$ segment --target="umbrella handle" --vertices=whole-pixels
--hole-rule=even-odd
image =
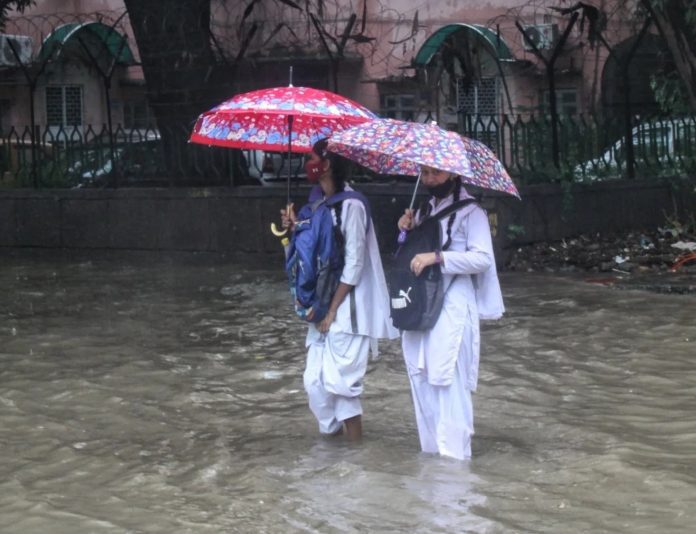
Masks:
[[[272,234],[278,237],[282,237],[288,235],[289,228],[279,229],[274,221],[270,226]],[[294,203],[288,202],[285,209],[285,217],[289,216],[289,214],[294,213],[294,208],[293,210]],[[289,221],[294,222],[294,215]]]
[[[408,230],[401,230],[398,235],[397,242],[399,245],[403,245],[405,242],[408,234]]]
[[[421,173],[419,172],[410,203],[409,210],[412,210],[415,200],[418,187],[421,177]],[[401,229],[399,234],[397,238],[397,243],[402,246],[405,242],[408,234],[408,230]]]
[[[277,237],[281,237],[286,235],[288,231],[288,229],[279,230],[275,222],[274,222],[270,224],[271,232]]]

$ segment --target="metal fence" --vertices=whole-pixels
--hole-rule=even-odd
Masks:
[[[105,125],[97,129],[91,126],[81,127],[57,127],[35,128],[33,134],[30,127],[13,127],[0,138],[0,184],[5,187],[57,188],[102,187],[185,186],[238,185],[251,182],[243,157],[239,151],[191,144],[186,142],[189,132],[175,132],[167,138],[181,141],[177,143],[169,142],[159,129],[127,129],[119,126],[111,132]]]
[[[293,156],[289,161],[285,155],[202,146],[186,143],[189,132],[171,132],[169,136],[156,129],[125,129],[119,126],[110,133],[108,127],[35,128],[34,132],[28,127],[10,127],[0,139],[0,187],[63,187],[196,186],[263,184],[268,185],[285,182],[289,168],[293,181],[302,181],[302,156]],[[559,119],[554,130],[549,118],[544,116],[478,115],[461,115],[459,119],[459,133],[483,141],[493,149],[511,174],[519,184],[553,182],[592,181],[624,177],[633,178],[671,176],[696,172],[696,117],[634,117],[628,126],[625,121],[596,115],[565,116]],[[351,178],[357,181],[390,181],[408,178],[377,175],[356,168]],[[552,143],[552,135],[557,135],[558,143]],[[553,153],[553,145],[558,146],[558,154]]]
[[[686,174],[696,172],[696,117],[636,116],[627,124],[625,120],[609,116],[593,115],[560,116],[556,124],[558,152],[554,154],[552,138],[554,131],[549,116],[504,116],[460,116],[460,133],[481,140],[493,149],[511,174],[520,183],[533,183],[579,181],[593,181],[615,178],[646,178]]]

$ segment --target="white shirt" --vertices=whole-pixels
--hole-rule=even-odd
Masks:
[[[341,213],[341,231],[345,239],[344,266],[340,281],[354,287],[338,308],[335,320],[331,327],[331,331],[338,331],[367,336],[374,339],[384,338],[393,339],[399,337],[399,333],[392,325],[390,317],[389,297],[375,232],[372,222],[368,222],[367,212],[362,202],[358,199],[349,198],[342,202]],[[307,340],[308,345],[315,339],[318,331],[314,325],[310,324]],[[346,185],[345,190],[350,192],[350,187]]]
[[[476,390],[478,375],[479,351],[479,318],[499,318],[504,311],[503,303],[497,276],[488,219],[485,211],[475,204],[471,204],[456,212],[451,231],[452,240],[449,249],[442,252],[444,263],[442,267],[444,286],[446,290],[442,311],[434,327],[426,331],[404,331],[402,338],[402,344],[409,373],[426,372],[430,385],[448,385],[452,382],[458,357],[462,352],[468,355],[462,362],[467,388]],[[437,205],[431,200],[432,214],[438,213],[453,203],[453,196],[449,196]],[[445,217],[441,222],[443,245],[447,239],[446,231],[450,217]],[[462,190],[461,199],[468,198],[467,194]],[[467,328],[473,335],[463,336]],[[465,346],[465,338],[470,340],[471,346]]]

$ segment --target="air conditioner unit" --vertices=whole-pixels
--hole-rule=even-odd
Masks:
[[[533,42],[538,50],[549,49],[553,47],[558,37],[558,26],[555,24],[537,24],[524,27],[524,31],[529,40]],[[522,43],[525,50],[533,50],[533,48],[525,37],[522,35]]]
[[[19,35],[0,34],[0,66],[18,66],[21,64],[27,65],[31,60],[33,46],[31,37]],[[18,55],[20,61],[16,60]],[[13,48],[17,55],[13,52]]]

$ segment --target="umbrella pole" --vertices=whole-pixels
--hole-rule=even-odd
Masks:
[[[289,214],[292,206],[290,199],[290,185],[292,170],[291,165],[292,143],[292,132],[293,116],[288,114],[288,130],[289,134],[288,139],[288,156],[286,162],[288,166],[286,201],[286,214]],[[278,229],[275,223],[271,223],[271,230],[274,235],[278,237],[283,237],[281,241],[284,245],[287,244],[288,237],[284,237],[287,233],[287,229],[283,230]]]
[[[415,200],[419,183],[421,178],[421,173],[419,172],[410,203],[409,210],[412,210]],[[406,239],[408,232],[407,230],[400,230],[399,237],[398,235],[397,241],[399,245],[403,245]]]
[[[288,159],[287,157],[288,165],[287,194],[287,201],[286,203],[288,211],[290,208],[290,189],[291,173],[292,133],[293,119],[295,118],[291,115],[288,115]],[[293,67],[292,64],[289,68],[289,87],[293,87]]]
[[[291,159],[292,149],[292,129],[294,116],[288,114],[288,155],[287,162],[288,166],[287,187],[287,194],[286,203],[289,208],[290,202],[290,186],[292,170],[292,163]]]

